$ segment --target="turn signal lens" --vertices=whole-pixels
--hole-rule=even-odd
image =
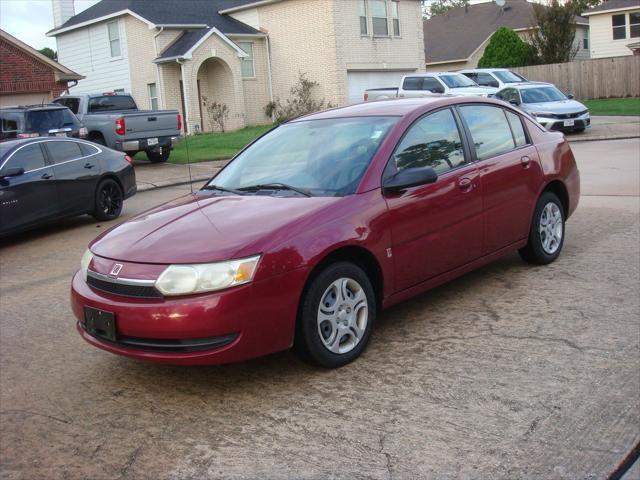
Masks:
[[[87,274],[89,266],[94,256],[88,248],[84,253],[81,260],[81,270],[83,277],[86,282],[87,279]]]

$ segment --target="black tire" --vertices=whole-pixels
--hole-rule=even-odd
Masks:
[[[124,197],[121,186],[115,180],[108,178],[101,181],[96,189],[95,198],[95,208],[92,214],[96,219],[101,221],[112,220],[116,218],[121,214],[123,205]]]
[[[329,265],[312,279],[304,292],[297,320],[294,350],[306,362],[326,368],[337,368],[347,364],[356,359],[366,348],[377,315],[375,293],[370,281],[365,272],[357,266],[348,262],[338,262]],[[339,280],[346,280],[345,289],[348,298],[343,302],[340,295],[333,297],[333,312],[341,311],[344,315],[338,322],[346,322],[336,330],[329,322],[318,323],[318,319],[321,300],[330,299],[329,289]],[[342,353],[330,351],[325,342],[332,343],[338,349],[351,349]],[[356,300],[363,292],[366,310],[363,314],[362,299]],[[356,324],[360,327],[361,334],[357,342]],[[341,305],[351,305],[347,312],[341,310]],[[332,338],[337,341],[328,342]]]
[[[101,135],[90,135],[89,137],[89,141],[99,144],[103,146],[106,146],[106,143],[104,137]]]
[[[162,163],[167,161],[170,155],[170,148],[163,148],[162,153],[154,151],[146,151],[146,154],[149,161],[153,163]]]
[[[565,215],[564,208],[558,197],[553,192],[543,192],[537,202],[532,221],[527,245],[519,250],[519,254],[526,262],[537,265],[546,265],[556,260],[560,254],[563,246],[565,235]],[[557,229],[545,229],[545,222],[548,222],[550,212],[547,207],[558,216],[561,227],[561,234],[559,239],[553,235],[548,233],[552,230],[557,231],[558,222],[553,222]],[[550,239],[550,242],[545,244],[546,239]]]

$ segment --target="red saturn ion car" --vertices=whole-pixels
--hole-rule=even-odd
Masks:
[[[560,255],[565,235],[565,221],[578,206],[579,174],[571,149],[561,133],[547,131],[525,114],[500,100],[443,97],[373,102],[311,114],[274,128],[247,147],[199,191],[141,214],[102,234],[91,243],[72,282],[72,305],[80,335],[90,344],[110,352],[146,360],[188,365],[236,362],[292,347],[307,360],[323,367],[339,367],[357,358],[366,347],[379,311],[516,250],[531,264],[549,264]]]

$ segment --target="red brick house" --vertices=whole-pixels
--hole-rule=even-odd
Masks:
[[[0,106],[35,104],[43,102],[48,102],[77,83],[77,81],[84,77],[43,55],[28,45],[0,29]],[[70,85],[69,82],[75,82]]]

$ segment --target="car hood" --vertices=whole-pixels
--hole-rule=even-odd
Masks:
[[[312,214],[340,201],[342,197],[310,197],[234,196],[197,195],[186,196],[141,214],[113,228],[97,238],[90,246],[91,251],[98,256],[128,262],[161,264],[184,263],[203,263],[238,258],[262,252],[279,231],[301,220],[307,221]],[[287,230],[287,234],[294,234],[293,230]]]
[[[459,95],[467,96],[490,95],[495,94],[499,89],[492,87],[464,87],[462,88],[451,88],[449,89],[452,94]]]
[[[545,112],[557,114],[575,113],[587,110],[587,106],[577,101],[568,99],[554,102],[532,103],[522,104],[523,109],[529,112],[535,112],[540,113]]]

